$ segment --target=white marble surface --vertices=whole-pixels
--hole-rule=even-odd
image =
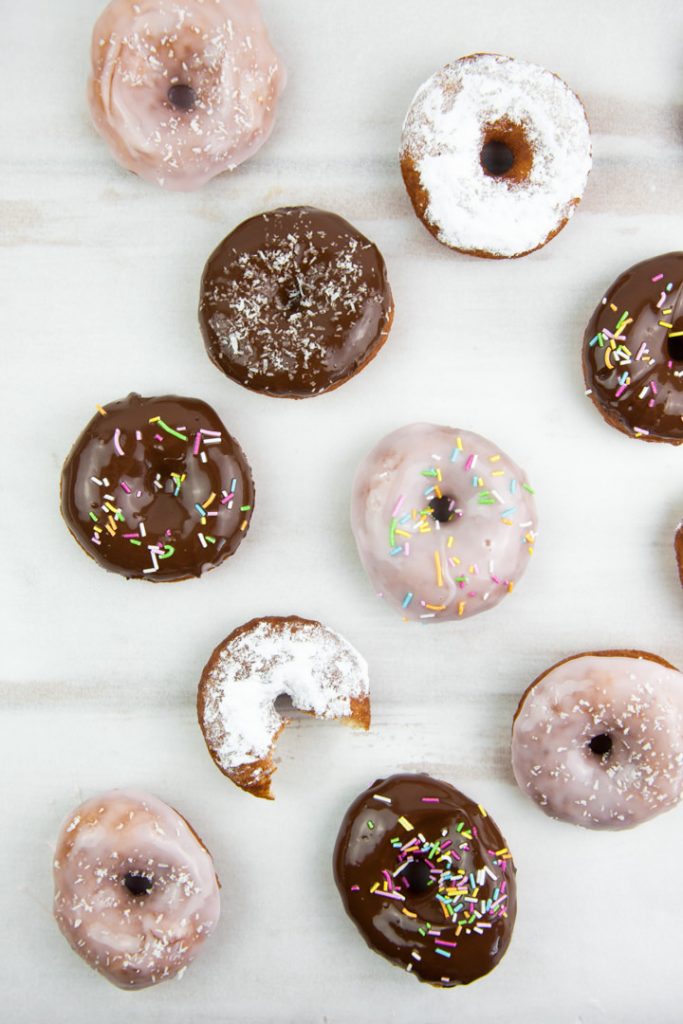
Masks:
[[[15,0],[3,9],[0,281],[3,346],[2,643],[0,738],[4,823],[0,849],[0,1016],[10,1024],[208,1022],[212,1024],[442,1022],[589,1024],[681,1021],[679,936],[683,902],[679,865],[683,810],[627,834],[597,835],[551,822],[516,790],[509,770],[508,731],[518,694],[545,665],[581,649],[642,647],[680,663],[683,604],[670,544],[682,508],[681,450],[632,442],[606,427],[583,394],[578,355],[584,322],[605,286],[630,262],[680,246],[683,229],[682,8],[669,2],[502,0],[409,2],[405,0],[264,0],[264,10],[291,76],[271,143],[248,165],[193,195],[166,194],[118,170],[89,124],[84,94],[89,35],[100,0]],[[458,257],[435,243],[411,214],[395,159],[401,122],[416,85],[446,60],[476,50],[495,50],[537,61],[563,75],[585,101],[594,132],[595,166],[584,203],[568,228],[543,251],[516,263],[493,263]],[[339,819],[352,797],[379,775],[397,769],[426,769],[452,781],[489,806],[508,838],[518,863],[520,911],[511,951],[491,977],[465,991],[425,989],[369,952],[343,914],[331,877],[330,854]],[[347,515],[350,481],[358,460],[380,435],[405,422],[425,418],[471,428],[497,439],[535,478],[542,528],[537,555],[517,593],[491,613],[452,626],[408,627],[375,599],[356,558]],[[243,217],[272,205],[301,202],[332,208],[359,224],[384,250],[397,302],[395,329],[383,352],[359,378],[329,396],[296,404],[259,399],[224,380],[204,355],[195,315],[200,268],[213,246]],[[246,448],[258,485],[258,507],[249,538],[233,561],[203,580],[168,587],[126,582],[101,571],[80,553],[60,519],[57,502],[60,463],[97,403],[131,391],[192,393],[212,403]],[[185,813],[213,851],[223,883],[224,915],[218,933],[183,980],[135,995],[116,991],[73,956],[51,920],[51,843],[63,817],[81,796],[114,785],[147,787]],[[253,614],[292,612],[319,618],[345,634],[370,660],[375,723],[369,736],[306,720],[284,735],[274,804],[259,803],[231,786],[211,764],[193,716],[200,669],[216,641]]]

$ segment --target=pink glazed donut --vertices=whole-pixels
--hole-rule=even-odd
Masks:
[[[138,792],[115,790],[82,803],[63,824],[58,840],[54,865],[54,912],[58,925],[74,951],[112,983],[124,989],[140,989],[177,976],[192,962],[206,938],[213,932],[220,915],[219,886],[211,856],[183,817],[156,797]]]
[[[537,523],[534,493],[523,470],[490,441],[468,431],[423,423],[403,427],[386,436],[361,463],[354,482],[352,500],[352,527],[361,561],[376,590],[402,613],[404,618],[428,622],[454,620],[474,615],[498,604],[513,588],[525,570],[534,547]]]
[[[512,734],[512,766],[517,783],[549,816],[588,828],[617,830],[633,827],[676,805],[683,792],[683,674],[658,656],[646,652],[617,650],[576,655],[555,665],[534,681],[522,698],[514,718]]]
[[[278,98],[284,87],[287,76],[270,43],[256,0],[112,0],[95,23],[92,42],[92,71],[87,95],[94,124],[120,163],[143,178],[173,190],[194,190],[225,170],[231,170],[255,153],[269,136],[274,123]]]

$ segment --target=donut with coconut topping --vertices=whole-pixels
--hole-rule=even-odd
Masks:
[[[294,708],[320,719],[338,720],[368,730],[370,722],[370,708],[368,670],[365,660],[342,636],[316,621],[290,616],[254,619],[236,629],[215,649],[203,671],[198,690],[197,705],[199,722],[209,751],[219,769],[238,786],[255,796],[272,799],[271,782],[276,766],[273,759],[275,743],[288,722],[274,705],[279,696],[288,696]]]
[[[278,99],[286,80],[285,71],[270,43],[256,0],[112,0],[101,14],[93,30],[88,98],[93,121],[119,163],[143,178],[172,190],[195,190],[222,171],[231,170],[253,155],[267,140],[274,123]]]
[[[496,606],[514,587],[525,570],[534,549],[537,526],[534,492],[524,471],[487,438],[460,429],[421,423],[403,427],[386,436],[360,464],[353,486],[351,519],[360,559],[377,592],[400,611],[403,617],[427,623],[465,618]]]
[[[384,260],[377,246],[341,216],[311,207],[285,207],[263,213],[240,224],[220,243],[207,262],[202,278],[199,317],[208,356],[221,371],[241,386],[268,396],[301,399],[332,391],[360,372],[378,354],[389,334],[393,319],[394,305]]]
[[[590,132],[582,102],[558,76],[534,64],[500,55],[483,53],[466,56],[446,65],[420,87],[407,114],[403,129],[400,156],[402,174],[415,212],[430,232],[444,245],[472,255],[496,258],[522,257],[546,244],[565,226],[583,195],[592,163]]]
[[[683,674],[658,656],[640,651],[616,650],[576,655],[554,665],[535,680],[522,697],[514,718],[512,733],[512,768],[519,787],[551,817],[592,829],[623,829],[633,827],[676,805],[683,795]]]
[[[115,790],[85,801],[68,817],[59,834],[54,863],[54,913],[58,926],[76,953],[112,983],[124,989],[141,989],[180,975],[196,956],[213,931],[220,917],[219,884],[210,854],[191,827],[179,813],[154,796],[134,791]]]

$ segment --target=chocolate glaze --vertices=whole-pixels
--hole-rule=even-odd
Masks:
[[[72,534],[88,554],[103,567],[124,576],[155,581],[174,581],[201,575],[233,554],[246,534],[254,505],[254,485],[244,453],[210,406],[198,400],[174,396],[145,398],[133,393],[123,400],[111,403],[95,415],[76,442],[63,467],[61,483],[61,512]]]
[[[343,819],[334,851],[334,875],[345,908],[370,947],[424,981],[443,988],[467,984],[489,973],[497,965],[509,946],[516,915],[515,868],[502,835],[490,817],[454,787],[423,774],[398,774],[377,781],[354,801]],[[389,873],[395,896],[385,895],[385,870]],[[414,839],[427,850],[416,853],[405,848]],[[432,884],[425,888],[424,863],[431,867]],[[437,893],[444,897],[456,915],[446,914]],[[476,902],[464,902],[474,894],[469,875],[474,875]],[[490,911],[482,910],[481,899],[496,904]],[[464,871],[463,883],[452,877]],[[402,875],[410,870],[410,886]],[[441,851],[433,849],[434,842],[442,843]],[[481,916],[472,919],[468,907]],[[396,873],[403,863],[411,865]]]
[[[210,257],[202,278],[199,314],[201,328],[209,357],[227,376],[248,389],[277,397],[306,398],[334,389],[361,370],[377,353],[389,334],[393,313],[393,302],[384,261],[377,247],[338,215],[307,207],[280,208],[249,219],[227,236]]]
[[[664,441],[676,444],[683,443],[683,361],[680,357],[679,343],[683,340],[683,252],[672,252],[642,262],[632,267],[618,278],[595,311],[585,331],[583,355],[584,377],[594,402],[606,421],[628,435],[648,441]],[[628,313],[617,337],[614,330]]]

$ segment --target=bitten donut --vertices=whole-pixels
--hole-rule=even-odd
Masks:
[[[54,913],[58,926],[74,951],[108,980],[123,989],[141,989],[180,975],[197,955],[206,939],[212,934],[220,916],[219,884],[209,852],[182,816],[155,796],[133,791],[116,790],[88,800],[75,809],[61,828],[54,861]]]
[[[202,277],[199,316],[206,349],[213,363],[234,381],[251,390],[271,396],[301,399],[333,390],[363,369],[377,354],[389,334],[393,317],[393,301],[383,257],[377,247],[345,220],[335,214],[308,207],[279,208],[246,220],[221,242],[208,261]]]
[[[222,171],[231,170],[254,154],[266,142],[274,123],[278,99],[286,80],[285,71],[270,43],[256,0],[112,0],[97,20],[93,31],[88,99],[93,122],[119,163],[143,178],[172,190],[194,190]]]
[[[198,718],[209,751],[219,769],[238,786],[258,797],[272,799],[271,783],[276,767],[273,758],[276,741],[288,722],[275,707],[277,697],[287,695],[294,708],[321,719],[338,719],[364,729],[370,728],[370,708],[368,671],[366,661],[342,636],[316,621],[291,616],[254,619],[236,629],[215,649],[203,671],[198,690]]]
[[[344,907],[369,946],[387,959],[434,986],[451,987],[470,983],[489,973],[502,959],[510,943],[516,916],[516,887],[514,862],[502,834],[485,810],[449,784],[422,774],[398,774],[377,781],[352,803],[341,824],[334,853],[334,876]]]
[[[564,227],[584,193],[592,161],[590,131],[581,101],[558,76],[534,64],[495,54],[474,54],[449,63],[424,83],[417,92],[403,126],[400,156],[403,178],[417,216],[441,243],[467,254],[494,258],[521,257],[543,246]]]
[[[608,651],[578,655],[564,660],[543,673],[523,695],[514,718],[512,734],[512,766],[517,783],[549,816],[588,828],[616,830],[633,827],[676,805],[683,791],[683,675],[662,658],[641,651]]]
[[[237,550],[249,527],[254,504],[254,485],[245,455],[210,406],[198,400],[173,396],[146,398],[135,394],[100,408],[74,445],[63,467],[61,482],[61,510],[70,531],[84,550],[102,567],[126,577],[161,582],[188,579],[219,565]]]
[[[466,618],[495,606],[512,590],[524,572],[534,548],[537,525],[534,491],[523,471],[493,443],[476,434],[459,429],[428,424],[412,424],[387,435],[360,464],[352,489],[352,527],[361,561],[376,590],[406,618],[429,622]]]
[[[683,252],[672,252],[639,263],[622,274],[610,287],[596,309],[586,329],[583,348],[583,365],[587,392],[606,422],[629,436],[651,442],[668,442],[677,445],[683,443]]]

